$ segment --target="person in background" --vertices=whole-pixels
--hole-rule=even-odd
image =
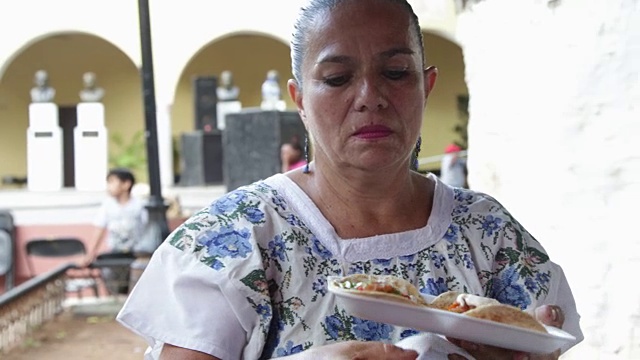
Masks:
[[[282,145],[280,154],[282,167],[282,173],[302,167],[306,165],[306,162],[304,158],[304,151],[297,136],[294,136],[289,142]]]
[[[295,25],[291,48],[293,77],[287,88],[315,149],[309,167],[280,173],[227,193],[187,220],[157,249],[116,319],[150,343],[146,359],[228,360],[233,359],[396,359],[434,358],[434,352],[447,349],[438,359],[467,351],[477,359],[555,359],[575,341],[549,354],[529,354],[425,334],[410,328],[356,317],[327,289],[328,277],[355,274],[389,274],[408,280],[424,294],[437,295],[450,290],[485,296],[536,314],[541,322],[565,329],[580,341],[582,337],[575,302],[561,267],[550,260],[542,245],[495,199],[486,194],[447,185],[432,174],[424,175],[410,169],[418,146],[428,95],[434,90],[437,68],[426,65],[420,24],[408,0],[308,0]],[[399,311],[391,306],[381,312]]]
[[[441,168],[440,179],[447,184],[454,187],[466,187],[466,162],[464,158],[460,156],[461,148],[455,144],[449,144],[445,149],[445,154],[442,159],[441,164]]]
[[[130,170],[122,168],[116,168],[109,171],[107,177],[107,188],[108,196],[103,202],[94,221],[96,229],[93,238],[93,246],[90,247],[85,260],[87,266],[97,259],[116,258],[127,258],[134,259],[136,246],[142,239],[148,219],[148,214],[144,203],[138,198],[131,196],[131,190],[135,182],[134,176]],[[101,268],[102,275],[108,287],[111,292],[128,293],[128,288],[125,283],[128,279],[128,275],[124,273],[122,269],[118,269],[118,275],[110,268]],[[106,237],[106,251],[100,252],[103,247],[103,242]]]

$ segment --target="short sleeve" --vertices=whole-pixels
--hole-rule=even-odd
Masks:
[[[188,254],[164,243],[154,254],[150,262],[117,317],[118,321],[134,332],[142,336],[150,344],[145,360],[158,359],[164,343],[186,348],[209,354],[224,360],[240,358],[247,339],[247,334],[240,324],[228,301],[209,274],[208,268]]]

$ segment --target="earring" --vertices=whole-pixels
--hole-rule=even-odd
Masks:
[[[421,146],[422,140],[420,135],[417,141],[412,158],[411,170],[418,171],[419,164],[418,160],[418,156],[421,150]]]
[[[309,146],[308,135],[309,134],[305,133],[305,138],[304,153],[306,164],[303,170],[303,173],[307,174],[310,173],[309,162]]]

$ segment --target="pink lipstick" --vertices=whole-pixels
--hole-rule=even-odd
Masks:
[[[373,139],[382,138],[388,136],[393,133],[391,129],[385,126],[381,125],[369,125],[360,128],[355,132],[353,136],[364,139]]]

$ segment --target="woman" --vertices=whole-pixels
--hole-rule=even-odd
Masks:
[[[543,249],[499,203],[487,195],[449,187],[432,175],[425,177],[409,169],[410,160],[415,154],[426,100],[436,81],[437,69],[424,67],[421,33],[416,16],[404,0],[314,0],[300,13],[292,43],[293,80],[288,81],[288,90],[313,141],[314,157],[308,172],[301,168],[228,193],[178,228],[157,251],[119,316],[119,320],[147,338],[161,359],[253,359],[278,357],[344,359],[415,359],[417,354],[391,344],[415,334],[413,330],[356,318],[348,314],[327,291],[327,276],[356,273],[393,274],[409,280],[423,292],[435,295],[450,289],[488,296],[527,309],[537,308],[543,322],[564,327],[579,338],[578,314],[560,267],[550,262]],[[479,358],[515,358],[524,354],[453,340]],[[558,358],[556,352],[543,358]]]
[[[297,136],[294,136],[288,143],[284,143],[281,147],[280,158],[281,158],[282,170],[283,173],[292,170],[305,166],[306,162],[304,158],[304,151]]]

